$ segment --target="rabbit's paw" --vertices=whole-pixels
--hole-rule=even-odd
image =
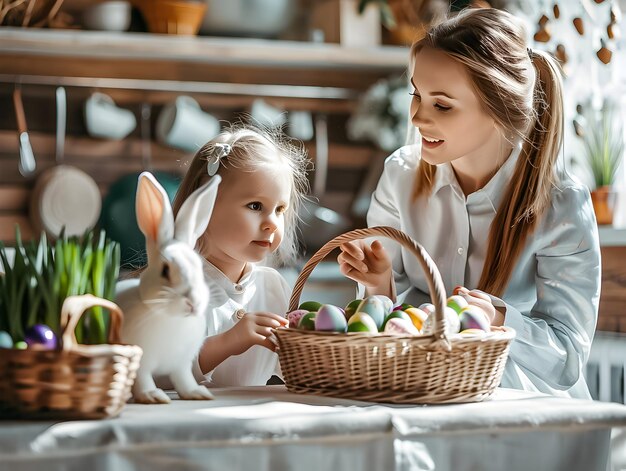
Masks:
[[[167,395],[163,390],[158,388],[153,390],[140,392],[134,395],[135,402],[139,403],[150,404],[166,404],[171,402],[170,398]]]
[[[189,400],[199,400],[214,399],[214,397],[210,391],[204,386],[200,385],[194,388],[182,391],[177,391],[180,399]]]

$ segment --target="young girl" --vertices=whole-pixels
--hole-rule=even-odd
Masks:
[[[563,113],[560,70],[556,62],[546,53],[526,49],[524,30],[512,15],[495,9],[471,9],[432,28],[426,36],[411,47],[412,123],[421,136],[421,143],[400,149],[387,160],[367,217],[369,226],[386,225],[401,229],[424,246],[438,266],[448,293],[456,291],[487,312],[493,325],[508,325],[516,331],[501,386],[582,398],[590,398],[583,374],[595,328],[600,290],[600,258],[597,228],[588,190],[556,166],[562,139]],[[422,271],[411,255],[390,241],[359,241],[344,245],[338,259],[343,273],[365,286],[366,292],[394,296],[396,292],[415,305],[427,300],[428,289]]]
[[[208,228],[195,247],[206,258],[205,273],[210,290],[209,306],[206,313],[208,330],[207,337],[199,354],[198,365],[207,386],[265,385],[269,378],[277,372],[278,360],[273,344],[269,338],[273,329],[286,324],[284,314],[287,310],[290,291],[286,282],[275,269],[255,264],[273,256],[280,262],[287,262],[296,255],[296,234],[297,208],[307,189],[306,171],[307,161],[304,151],[282,140],[280,136],[254,128],[239,126],[223,132],[200,149],[192,162],[174,202],[173,209],[177,213],[186,197],[214,175],[219,174],[222,179]]]

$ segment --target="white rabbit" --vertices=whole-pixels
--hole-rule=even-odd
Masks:
[[[192,193],[183,204],[175,220],[167,194],[151,173],[145,171],[140,175],[136,196],[136,210],[138,225],[145,236],[148,263],[140,278],[121,281],[116,286],[116,302],[125,314],[121,338],[124,343],[138,345],[144,350],[137,376],[132,390],[135,401],[143,403],[168,403],[171,399],[155,385],[154,377],[168,377],[181,399],[209,399],[213,397],[207,388],[197,384],[192,372],[192,363],[205,337],[205,311],[209,298],[208,288],[204,280],[202,258],[194,249],[196,241],[207,227],[214,205],[221,176],[213,176],[210,181]]]

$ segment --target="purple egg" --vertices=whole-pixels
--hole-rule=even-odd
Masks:
[[[315,318],[315,330],[320,331],[346,332],[347,328],[347,322],[343,313],[338,307],[327,304],[320,307]]]
[[[47,350],[52,350],[57,348],[57,338],[54,332],[46,324],[36,324],[25,330],[24,339],[29,348],[37,348]]]

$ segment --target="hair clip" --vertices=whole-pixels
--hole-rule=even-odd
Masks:
[[[207,167],[207,171],[209,176],[214,176],[218,171],[221,159],[227,156],[231,151],[231,147],[229,144],[221,143],[214,144],[212,153],[208,160]]]

